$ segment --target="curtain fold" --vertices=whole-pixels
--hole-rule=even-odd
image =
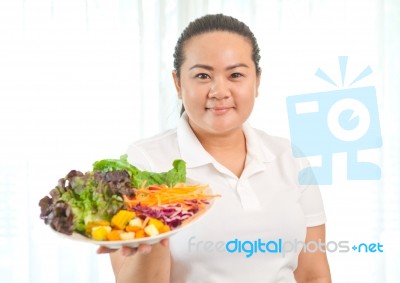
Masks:
[[[383,220],[382,239],[386,244],[386,254],[383,266],[384,274],[386,282],[394,282],[400,278],[400,272],[397,263],[400,253],[400,246],[397,242],[400,237],[400,181],[399,170],[400,150],[399,146],[400,142],[400,113],[398,110],[400,103],[399,91],[400,93],[400,82],[397,77],[400,72],[400,6],[397,0],[386,0],[382,2],[381,13],[381,22],[382,30],[380,36],[381,42],[379,51],[382,57],[382,67],[383,71],[382,82],[384,94],[384,98],[382,104],[383,113],[382,128],[387,136],[386,143],[383,148],[383,170],[384,174],[383,183]]]

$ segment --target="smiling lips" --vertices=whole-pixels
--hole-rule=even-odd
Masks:
[[[213,107],[206,107],[206,110],[208,110],[216,114],[224,114],[233,108],[233,106],[217,106]]]

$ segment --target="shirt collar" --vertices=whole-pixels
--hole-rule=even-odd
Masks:
[[[265,139],[261,139],[259,133],[257,133],[257,130],[252,127],[249,122],[245,122],[243,126],[243,130],[246,138],[247,153],[247,157],[253,159],[260,161],[262,163],[266,163],[270,162],[275,159],[275,154],[271,150],[268,143]]]
[[[213,158],[203,147],[193,132],[189,124],[187,114],[183,113],[179,121],[177,129],[177,135],[178,143],[182,159],[186,162],[188,168],[192,168],[208,164],[213,162]]]
[[[203,147],[193,132],[189,124],[187,114],[184,112],[179,121],[177,129],[177,137],[182,159],[186,162],[188,168],[192,168],[202,166],[208,164],[215,163],[214,159]],[[247,162],[252,161],[257,161],[261,163],[270,162],[276,157],[264,141],[260,139],[255,129],[250,126],[249,122],[244,122],[243,128],[246,139],[247,147]]]

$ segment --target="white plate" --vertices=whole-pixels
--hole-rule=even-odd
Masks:
[[[51,229],[59,235],[68,239],[83,242],[85,242],[113,249],[117,249],[123,246],[133,247],[137,247],[141,244],[146,244],[151,245],[155,244],[159,242],[163,239],[170,237],[175,234],[182,230],[187,228],[196,222],[209,212],[212,207],[214,203],[214,198],[211,198],[208,205],[203,209],[199,211],[190,218],[186,220],[184,220],[182,224],[176,228],[168,232],[163,233],[156,236],[147,237],[136,239],[131,240],[109,241],[100,241],[94,240],[75,232],[71,235],[67,235],[56,231]],[[212,194],[211,190],[208,186],[207,194]],[[190,181],[189,184],[193,184],[196,182]]]
[[[182,225],[177,228],[168,232],[160,234],[156,236],[140,238],[140,239],[127,240],[113,241],[99,241],[93,240],[80,234],[75,232],[70,236],[60,233],[56,232],[69,239],[77,241],[84,242],[106,247],[112,249],[118,249],[124,246],[133,247],[137,247],[141,244],[145,244],[152,245],[157,243],[161,241],[162,239],[170,237],[182,229],[187,227],[187,225]]]

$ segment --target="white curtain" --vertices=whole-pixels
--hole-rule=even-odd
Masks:
[[[290,95],[336,90],[335,86],[330,85],[314,76],[316,69],[321,68],[334,79],[340,80],[337,61],[338,56],[348,56],[348,76],[353,77],[369,64],[374,72],[356,86],[376,86],[383,142],[382,148],[366,154],[381,166],[383,174],[380,181],[347,181],[342,170],[344,157],[339,155],[334,158],[334,184],[321,187],[328,217],[326,240],[375,243],[384,243],[384,253],[328,253],[334,282],[398,282],[400,275],[396,260],[400,257],[400,219],[399,136],[400,50],[400,6],[397,0],[252,0],[248,1],[232,0],[159,0],[139,1],[127,0],[1,0],[0,7],[0,277],[2,282],[50,282],[54,283],[85,282],[114,282],[108,257],[95,255],[95,247],[60,238],[49,230],[40,220],[38,202],[70,169],[90,170],[93,160],[119,157],[133,141],[175,126],[180,108],[171,79],[172,55],[177,37],[190,20],[207,13],[223,13],[235,16],[249,25],[258,39],[261,49],[262,82],[256,107],[251,119],[252,124],[272,134],[289,137],[285,100]]]

